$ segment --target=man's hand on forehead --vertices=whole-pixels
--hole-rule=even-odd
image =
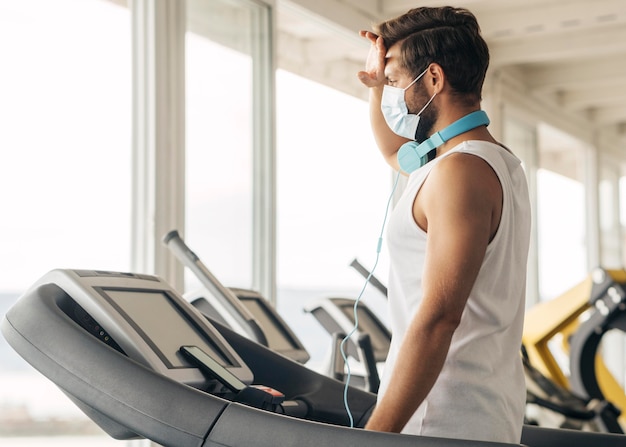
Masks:
[[[384,85],[386,81],[385,74],[386,56],[387,52],[382,38],[370,31],[361,30],[359,34],[370,41],[370,49],[366,61],[365,70],[358,72],[357,76],[362,83],[368,87],[375,87]]]

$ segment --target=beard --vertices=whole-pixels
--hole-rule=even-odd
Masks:
[[[432,101],[421,113],[415,136],[415,141],[419,144],[428,139],[433,133],[433,129],[439,115],[438,109]],[[416,90],[420,87],[420,92],[416,91],[413,97],[410,104],[407,102],[409,113],[416,113],[424,107],[431,99],[426,92],[425,89],[421,90],[421,82],[419,82],[420,85],[415,85]]]
[[[435,105],[431,103],[422,113],[416,130],[415,137],[416,142],[419,144],[426,140],[434,133],[433,130],[434,126],[439,114],[437,109]]]

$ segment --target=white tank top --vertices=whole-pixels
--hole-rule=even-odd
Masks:
[[[393,335],[380,389],[379,396],[384,395],[403,338],[422,298],[422,273],[428,235],[416,223],[413,216],[413,205],[416,195],[430,172],[442,158],[456,152],[470,153],[482,158],[493,168],[501,184],[503,195],[502,213],[498,230],[487,248],[481,268],[462,315],[461,322],[453,336],[449,352],[441,373],[431,391],[406,426],[403,433],[431,436],[516,443],[520,442],[526,398],[524,376],[520,353],[525,303],[526,270],[530,235],[531,215],[526,178],[519,159],[498,145],[481,141],[466,141],[411,174],[406,188],[390,218],[387,235],[387,241],[390,257],[390,274],[388,284],[390,323]]]

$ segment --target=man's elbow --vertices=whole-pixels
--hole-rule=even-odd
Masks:
[[[461,320],[461,316],[459,314],[458,316],[450,312],[440,312],[422,316],[417,323],[414,327],[417,333],[414,335],[422,337],[427,337],[432,340],[441,338],[450,339],[460,324]]]
[[[456,330],[461,322],[461,317],[449,314],[439,316],[432,321],[433,330],[446,334],[450,334],[450,337]]]

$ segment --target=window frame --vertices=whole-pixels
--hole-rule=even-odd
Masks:
[[[162,277],[178,290],[184,290],[184,268],[161,244],[161,237],[174,228],[182,232],[185,226],[185,63],[186,3],[178,0],[165,0],[158,2],[147,0],[132,1],[133,70],[133,191],[132,270],[155,274]],[[276,231],[275,118],[274,92],[275,0],[232,0],[261,10],[254,31],[259,38],[255,40],[253,78],[253,223],[253,287],[271,300],[275,300],[276,283],[276,258],[275,235]]]

